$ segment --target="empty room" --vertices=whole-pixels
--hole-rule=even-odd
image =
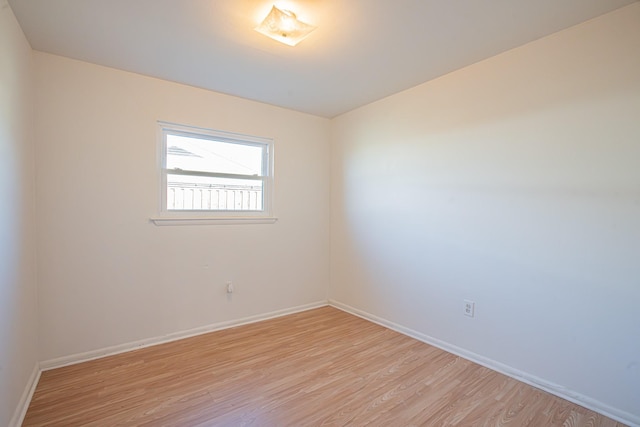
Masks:
[[[640,2],[633,0],[395,0],[184,0],[0,0],[0,313],[0,426],[497,426],[640,426]]]

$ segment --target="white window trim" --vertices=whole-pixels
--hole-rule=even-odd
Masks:
[[[158,215],[150,218],[151,222],[158,226],[179,225],[255,224],[267,224],[274,223],[278,220],[273,213],[273,189],[274,143],[273,139],[211,129],[185,125],[162,121],[158,121],[157,140],[158,153],[157,160],[158,180],[160,187]],[[230,142],[264,144],[267,148],[265,163],[266,173],[263,179],[263,211],[189,211],[183,210],[175,211],[167,209],[167,181],[166,158],[166,142],[165,131],[170,131],[188,134],[207,136],[217,139],[226,140]]]
[[[240,224],[271,224],[276,222],[279,219],[275,217],[153,217],[149,219],[157,226],[173,226],[196,225],[211,225]]]

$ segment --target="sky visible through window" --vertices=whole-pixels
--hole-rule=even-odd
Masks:
[[[248,175],[262,176],[262,146],[249,145],[201,139],[169,134],[167,138],[167,170],[176,169],[217,173]]]

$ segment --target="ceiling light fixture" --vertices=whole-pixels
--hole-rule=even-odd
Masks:
[[[255,30],[275,40],[290,46],[295,46],[312,32],[316,27],[303,22],[297,19],[296,14],[288,10],[283,10],[279,9],[274,5],[270,12],[262,22]]]

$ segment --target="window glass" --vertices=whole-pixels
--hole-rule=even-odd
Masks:
[[[162,210],[168,212],[185,212],[216,213],[232,216],[243,213],[270,214],[272,183],[272,140],[217,131],[164,123],[160,123],[162,138]]]
[[[260,145],[249,145],[238,143],[233,143],[199,138],[195,136],[186,136],[167,134],[166,169],[177,169],[208,172],[219,173],[263,176],[263,151],[265,147]]]

